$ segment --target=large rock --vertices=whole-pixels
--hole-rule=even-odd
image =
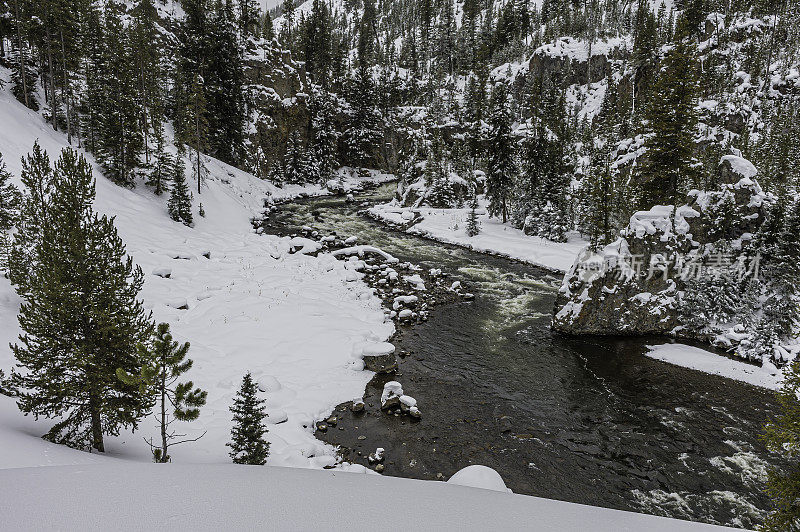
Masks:
[[[387,342],[371,344],[364,347],[363,352],[364,369],[380,373],[388,373],[397,370],[397,362],[395,354],[395,346]]]
[[[615,335],[684,334],[679,319],[680,299],[690,267],[702,262],[702,251],[712,243],[725,239],[732,249],[740,248],[758,229],[764,218],[762,211],[768,198],[754,180],[755,167],[741,157],[727,156],[721,160],[720,173],[726,184],[714,192],[690,192],[687,204],[679,207],[661,206],[635,213],[617,240],[597,252],[582,251],[565,277],[555,302],[552,325],[555,330],[569,334]]]

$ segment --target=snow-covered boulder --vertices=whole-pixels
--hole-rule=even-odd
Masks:
[[[388,342],[381,342],[377,343],[371,343],[364,346],[363,353],[364,369],[381,373],[387,373],[397,369],[397,361],[395,355],[395,346]]]
[[[390,381],[385,384],[384,387],[381,399],[381,408],[384,410],[389,410],[398,407],[400,404],[400,398],[404,395],[402,385],[396,381]]]
[[[511,490],[507,488],[502,478],[498,472],[489,467],[481,465],[470,465],[456,472],[446,483],[457,485],[490,490],[511,493]]]

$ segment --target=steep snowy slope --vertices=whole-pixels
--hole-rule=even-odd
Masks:
[[[209,392],[207,406],[202,409],[199,420],[185,427],[190,438],[208,432],[200,441],[175,448],[172,455],[175,462],[226,462],[231,417],[228,408],[244,373],[250,370],[263,387],[272,423],[268,436],[272,444],[271,464],[318,467],[335,463],[333,449],[313,438],[312,422],[328,413],[336,404],[361,396],[371,373],[362,371],[357,344],[388,339],[394,326],[385,321],[379,300],[338,261],[329,255],[317,258],[288,253],[289,240],[254,234],[249,220],[259,213],[265,196],[295,195],[304,189],[279,189],[215,160],[206,161],[211,174],[199,195],[194,191],[195,228],[189,228],[168,219],[164,197],[159,198],[143,185],[132,191],[115,186],[97,171],[97,210],[116,217],[116,225],[127,246],[127,250],[147,276],[141,296],[157,321],[169,321],[177,339],[191,341],[190,357],[196,362],[188,377]],[[0,396],[0,468],[96,461],[97,457],[50,445],[38,438],[53,422],[22,417],[11,398]],[[18,182],[22,158],[37,140],[54,161],[66,143],[65,137],[43,122],[41,118],[16,102],[6,89],[0,91],[0,151]],[[19,334],[15,318],[20,302],[6,279],[0,277],[0,366],[7,371],[15,364],[8,345]],[[146,419],[135,435],[125,434],[107,443],[108,455],[149,461],[149,450],[142,438],[155,433],[153,420]],[[201,201],[207,217],[196,215]],[[319,194],[319,188],[305,191]]]

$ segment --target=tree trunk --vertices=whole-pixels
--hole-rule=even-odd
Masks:
[[[66,119],[68,143],[71,145],[72,141],[72,133],[70,113],[70,104],[69,87],[67,63],[65,48],[63,29],[60,29],[60,38],[62,59],[63,75],[62,99],[64,100],[66,108]]]
[[[46,43],[49,78],[51,106],[51,112],[52,114],[51,119],[54,130],[58,131],[56,101],[55,84],[55,80],[53,64],[52,44],[52,40],[49,25],[46,25],[47,29],[45,33],[46,39]]]
[[[167,424],[166,415],[166,371],[162,367],[161,396],[161,420],[160,427],[162,443],[161,458],[161,463],[166,463],[168,459]]]
[[[102,429],[102,424],[98,401],[95,397],[90,397],[89,407],[91,411],[92,446],[96,450],[99,452],[104,452],[104,445]]]
[[[24,103],[26,107],[30,108],[29,97],[27,85],[27,68],[25,60],[25,54],[23,50],[22,31],[22,22],[19,7],[20,0],[15,0],[15,12],[17,31],[19,62],[22,85],[23,85]]]

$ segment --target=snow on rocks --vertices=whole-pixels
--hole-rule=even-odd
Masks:
[[[502,478],[498,472],[489,467],[481,465],[470,465],[456,472],[446,483],[457,485],[490,490],[508,493],[513,493],[506,486]]]
[[[385,460],[385,449],[381,447],[378,447],[375,452],[370,454],[368,458],[368,461],[370,464],[381,463]]]
[[[361,245],[357,246],[352,246],[333,251],[332,255],[336,257],[341,256],[347,256],[356,255],[363,258],[366,254],[375,254],[380,256],[388,262],[391,263],[397,263],[399,260],[377,247],[365,245]]]
[[[381,398],[381,410],[390,410],[400,406],[400,397],[404,395],[402,385],[396,381],[389,381],[384,386]]]
[[[312,254],[318,252],[322,247],[321,243],[304,237],[295,237],[290,240],[290,253]]]
[[[364,369],[381,373],[388,373],[397,369],[397,361],[395,355],[395,346],[387,342],[381,342],[377,343],[369,343],[363,346],[362,351],[362,356],[364,363]]]
[[[385,383],[381,398],[381,410],[390,414],[398,415],[405,414],[415,419],[421,419],[421,413],[418,407],[416,399],[410,396],[405,395],[401,384],[395,380]]]
[[[163,267],[158,267],[153,269],[152,274],[159,277],[166,278],[170,278],[172,274],[172,270],[171,268]]]

